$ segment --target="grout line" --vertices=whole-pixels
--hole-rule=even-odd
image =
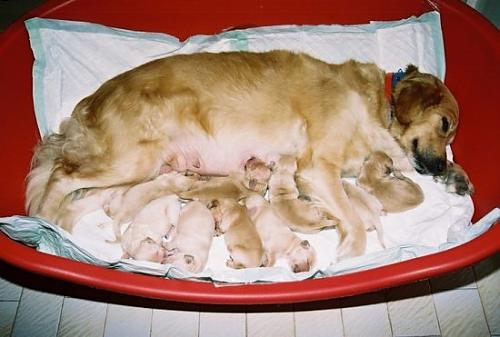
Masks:
[[[200,337],[201,321],[201,312],[198,312],[198,329],[197,336]]]
[[[25,288],[23,287],[22,287],[20,296],[19,297],[18,305],[16,309],[16,312],[13,323],[12,324],[10,333],[10,337],[12,337],[13,331],[14,333],[14,328],[17,320],[19,309]]]
[[[102,335],[102,337],[106,336],[105,335],[105,331],[106,331],[108,316],[109,310],[109,303],[106,303],[106,310],[104,324]]]
[[[443,333],[441,327],[441,322],[440,322],[437,308],[435,304],[434,296],[434,292],[431,286],[430,281],[429,279],[426,281],[429,287],[430,293],[432,299],[432,303],[434,308],[434,310],[436,317],[437,322],[439,331],[441,336],[442,336]]]
[[[292,314],[293,314],[293,336],[296,337],[296,314],[295,309]]]
[[[61,327],[62,315],[64,307],[65,302],[67,298],[67,296],[64,296],[59,315],[58,325],[57,326],[56,337],[59,336],[59,331]]]
[[[153,316],[154,312],[153,308],[149,309],[151,310],[150,320],[149,329],[149,337],[152,337],[152,330]]]
[[[477,285],[476,291],[477,291],[483,313],[486,323],[487,328],[490,335],[491,336],[492,334],[490,326],[490,322],[488,321],[488,317],[484,306],[483,301],[480,290],[479,288],[480,288],[478,281],[478,278],[474,266],[472,266],[471,268],[474,276],[474,280],[476,285]]]
[[[391,316],[390,315],[390,311],[388,303],[387,290],[382,292],[384,293],[383,294],[385,302],[386,308],[387,316],[389,323],[390,330],[391,336],[394,336],[394,332],[392,324]]]
[[[345,337],[345,331],[346,331],[344,322],[343,317],[343,308],[344,307],[340,306],[340,314],[342,326],[342,335]]]
[[[248,314],[249,313],[245,312],[245,337],[248,337]]]

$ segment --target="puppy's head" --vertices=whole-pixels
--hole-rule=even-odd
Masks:
[[[360,179],[373,180],[373,179],[378,180],[391,174],[393,170],[393,162],[391,158],[385,153],[380,151],[375,151],[366,159],[362,167],[359,177]]]
[[[247,188],[257,192],[263,194],[267,188],[267,184],[271,174],[270,168],[262,161],[252,156],[246,163],[244,168],[245,170],[245,177],[248,182]]]
[[[140,242],[136,249],[130,254],[127,255],[137,260],[156,262],[161,263],[165,256],[166,251],[162,246],[150,238],[146,238]]]
[[[184,253],[178,249],[174,249],[167,251],[166,258],[161,263],[167,264],[171,264],[179,268],[193,273],[197,273],[202,271],[203,267],[199,260],[193,255]]]
[[[446,152],[445,147],[452,142],[457,130],[459,112],[457,102],[448,89],[439,79],[432,75],[419,72],[415,66],[409,65],[404,77],[396,86],[393,92],[393,98],[395,110],[395,121],[391,127],[391,131],[407,154],[416,170],[421,174],[440,175],[444,173],[447,167]]]
[[[291,269],[294,273],[303,272],[309,271],[313,266],[315,262],[316,258],[316,253],[314,248],[310,244],[307,240],[303,240],[297,242],[287,255],[288,263]]]

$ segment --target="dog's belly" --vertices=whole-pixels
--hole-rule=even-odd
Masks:
[[[184,171],[189,170],[204,175],[227,175],[231,173],[242,171],[246,162],[253,157],[266,161],[277,154],[287,154],[298,156],[303,151],[306,134],[285,133],[277,134],[270,138],[262,137],[256,133],[241,132],[232,136],[228,137],[221,135],[215,138],[205,136],[189,137],[177,139],[168,144],[165,154],[165,164],[175,171]],[[284,138],[285,134],[290,137]]]

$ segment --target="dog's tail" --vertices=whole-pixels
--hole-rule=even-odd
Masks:
[[[34,155],[32,159],[30,171],[27,177],[26,193],[25,200],[25,208],[28,215],[36,215],[40,209],[47,186],[52,173],[55,168],[57,159],[61,157],[63,144],[65,143],[64,135],[55,133],[57,134],[51,134],[40,142],[35,149]]]

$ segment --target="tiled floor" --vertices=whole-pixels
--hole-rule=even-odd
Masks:
[[[500,253],[493,257],[474,266],[444,277],[390,289],[371,294],[317,304],[305,304],[259,308],[215,311],[210,307],[171,304],[112,295],[94,290],[70,286],[25,274],[6,265],[0,264],[0,337],[79,337],[109,337],[120,336],[143,337],[211,337],[216,336],[247,337],[320,337],[431,336],[470,337],[493,336],[500,337]],[[0,31],[17,16],[43,0],[0,0]]]
[[[33,278],[26,284],[24,273],[2,264],[0,283],[0,337],[74,337],[78,336],[95,337],[189,337],[217,337],[221,336],[240,337],[259,337],[263,336],[284,337],[341,337],[438,336],[465,337],[500,336],[500,253],[474,266],[446,276],[356,297],[332,300],[318,304],[305,304],[242,308],[227,308],[221,312],[220,308],[177,304],[119,296],[79,287],[74,287],[43,279],[39,282]]]

